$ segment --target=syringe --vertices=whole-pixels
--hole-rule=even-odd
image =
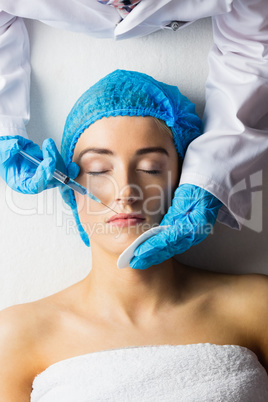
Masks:
[[[83,195],[86,195],[93,200],[99,203],[100,203],[111,210],[117,214],[118,213],[105,204],[95,196],[91,193],[84,187],[60,171],[56,169],[55,170],[53,174],[53,177],[73,190]],[[30,155],[21,149],[19,152],[22,156],[36,165],[39,166],[42,161]]]

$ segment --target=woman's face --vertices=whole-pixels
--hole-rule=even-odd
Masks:
[[[154,119],[150,117],[141,117],[118,116],[100,119],[86,129],[79,139],[74,150],[73,161],[79,165],[81,170],[76,180],[104,203],[120,214],[127,214],[120,219],[113,211],[83,195],[75,194],[80,221],[89,236],[91,245],[97,244],[101,248],[114,254],[120,254],[143,232],[159,224],[171,203],[174,191],[177,187],[181,168],[178,156],[172,139],[164,129],[158,126]],[[132,218],[129,214],[139,215]]]

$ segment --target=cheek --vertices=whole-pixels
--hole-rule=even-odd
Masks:
[[[99,199],[106,204],[108,204],[114,199],[116,191],[116,182],[112,177],[107,175],[95,176],[90,176],[87,174],[83,174],[78,176],[76,180],[90,192]],[[103,210],[103,206],[95,201],[90,200],[87,196],[86,198],[90,201],[89,209],[95,211]]]
[[[164,177],[159,177],[159,179],[154,181],[154,183],[147,184],[144,188],[144,198],[143,209],[146,214],[153,216],[157,219],[165,214],[172,203],[174,192],[177,187],[178,177],[178,173],[174,174],[174,170],[170,170]]]
[[[87,197],[75,192],[75,196],[77,207],[78,212],[79,216],[83,215],[86,212],[87,208]]]
[[[139,175],[133,179],[139,191],[140,201],[144,205],[140,205],[144,212],[148,215],[158,217],[165,214],[172,202],[173,196],[178,184],[179,174],[174,165],[168,169],[164,175],[155,176],[143,175]],[[108,205],[113,202],[121,190],[115,178],[110,175],[93,176],[83,173],[81,173],[76,180],[104,203]],[[110,212],[107,208],[86,196],[82,196],[78,194],[76,196],[77,206],[81,222],[85,222],[101,220],[105,219],[105,215]]]
[[[94,220],[94,213],[98,212],[97,210],[96,212],[94,204],[98,204],[96,202],[90,199],[86,196],[84,196],[80,194],[75,194],[76,204],[77,202],[77,208],[79,216],[81,223],[84,223],[89,222],[89,223]]]
[[[90,229],[97,224],[102,225],[110,211],[110,210],[103,205],[89,198],[89,197],[78,194],[76,194],[75,197],[76,200],[78,213],[81,224],[85,225],[84,228],[88,233],[93,229]]]

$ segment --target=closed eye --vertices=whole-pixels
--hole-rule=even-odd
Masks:
[[[144,173],[155,175],[159,174],[162,172],[159,170],[149,170],[137,169],[137,171],[146,172]],[[104,171],[100,171],[98,172],[90,171],[92,172],[87,172],[87,174],[92,175],[97,175],[104,174],[108,172],[108,170]]]
[[[153,175],[159,174],[162,172],[159,170],[145,170],[139,169],[136,171],[140,171],[150,174],[155,174]]]
[[[86,172],[87,174],[92,175],[98,175],[103,174],[108,172],[108,170],[104,171],[102,171],[96,172],[92,171],[90,172]]]

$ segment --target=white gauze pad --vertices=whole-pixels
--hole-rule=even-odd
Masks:
[[[125,268],[129,267],[129,264],[134,255],[134,252],[137,247],[146,240],[169,227],[170,226],[158,226],[150,229],[143,233],[136,239],[134,241],[130,246],[125,249],[123,253],[119,256],[117,263],[118,268]]]

